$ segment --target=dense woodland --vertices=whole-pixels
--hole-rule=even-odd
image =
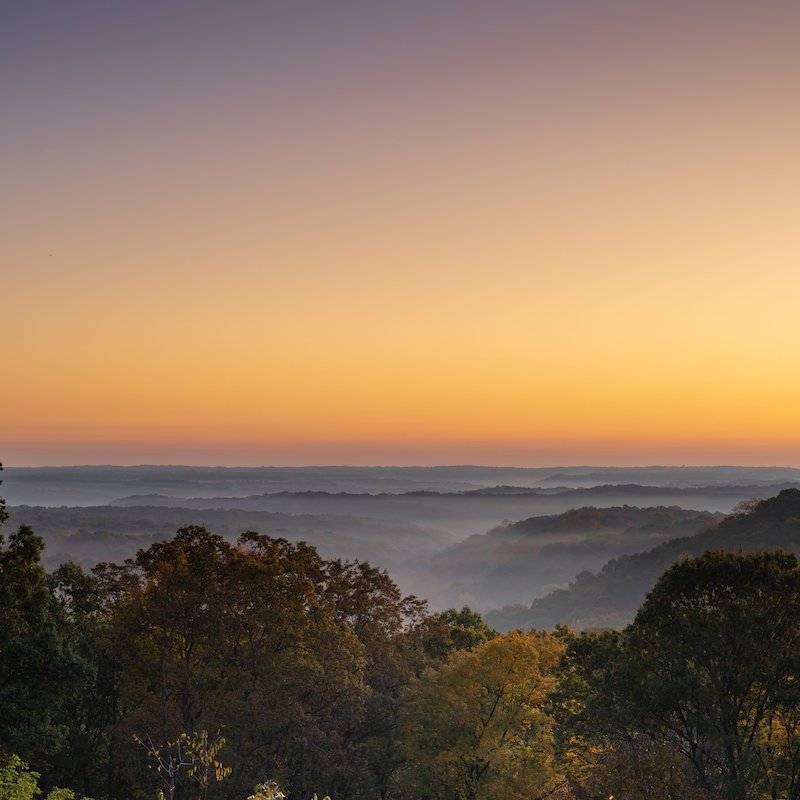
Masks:
[[[69,563],[48,574],[42,565],[42,539],[23,525],[0,545],[0,799],[26,800],[34,792],[32,769],[45,792],[57,786],[94,798],[245,799],[257,785],[273,780],[293,799],[328,794],[335,800],[478,800],[553,798],[732,799],[800,798],[800,568],[794,554],[713,551],[679,560],[659,578],[630,625],[621,631],[516,631],[497,635],[470,609],[431,614],[422,600],[402,596],[388,574],[365,563],[324,559],[309,545],[247,532],[234,544],[198,525],[181,528],[171,540],[153,544],[122,564],[100,564],[89,573]],[[786,525],[767,500],[740,513],[754,524]]]

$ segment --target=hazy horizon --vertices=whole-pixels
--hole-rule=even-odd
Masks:
[[[605,460],[559,460],[558,451],[548,450],[538,455],[506,455],[493,461],[476,458],[458,460],[457,455],[469,449],[462,446],[452,450],[456,457],[449,460],[443,456],[434,454],[418,457],[403,455],[394,459],[390,456],[380,462],[369,455],[376,450],[374,446],[366,447],[357,455],[348,459],[335,456],[314,458],[296,454],[287,456],[282,460],[267,460],[257,452],[243,456],[222,450],[212,456],[206,448],[174,449],[159,453],[155,448],[144,447],[133,451],[138,454],[125,458],[127,450],[102,445],[95,448],[79,447],[49,448],[4,446],[2,463],[6,468],[85,467],[132,467],[143,466],[233,468],[288,468],[338,467],[407,468],[465,467],[552,469],[587,468],[586,469],[707,467],[800,468],[800,460],[795,451],[786,453],[783,458],[756,457],[736,460],[731,455],[741,454],[740,450],[715,449],[699,455],[679,453],[673,457],[653,453],[651,459],[642,459],[633,454]],[[359,452],[357,448],[350,449],[342,448],[341,453]],[[52,455],[37,455],[44,450]],[[484,455],[473,449],[474,456]]]
[[[752,462],[671,462],[665,461],[643,462],[589,462],[585,463],[571,462],[540,462],[459,462],[431,461],[385,462],[381,463],[373,462],[306,461],[273,463],[253,461],[249,463],[229,460],[224,462],[204,461],[173,461],[167,460],[145,461],[30,461],[19,459],[1,462],[5,468],[60,468],[105,467],[114,468],[157,467],[233,469],[263,468],[280,469],[324,468],[418,468],[422,469],[471,467],[537,469],[549,470],[578,469],[651,468],[655,467],[690,468],[722,468],[735,467],[800,469],[800,461],[781,463],[776,461]]]

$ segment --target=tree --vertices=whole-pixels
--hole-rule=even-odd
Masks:
[[[471,649],[496,636],[497,632],[488,626],[481,615],[464,605],[460,610],[453,608],[435,614],[434,619],[442,623],[447,628],[447,650]]]
[[[0,709],[0,747],[8,756],[13,752],[22,753],[25,758],[41,760],[56,749],[63,733],[56,720],[63,688],[71,667],[69,651],[65,648],[63,620],[41,560],[44,543],[29,526],[23,526],[9,537],[8,544],[0,536]]]
[[[638,730],[673,745],[690,760],[701,787],[733,800],[775,797],[800,797],[800,728],[798,724],[800,633],[800,567],[795,556],[781,552],[744,554],[715,551],[674,564],[657,583],[624,636],[617,666],[617,692]]]
[[[487,797],[497,800],[544,797],[551,793],[557,784],[553,761],[552,720],[546,709],[547,698],[555,686],[555,670],[564,646],[554,637],[545,633],[516,631],[495,637],[470,651],[456,651],[444,665],[426,672],[409,687],[404,703],[402,745],[409,763],[402,783],[410,796],[436,800],[470,800]]]
[[[16,755],[12,755],[0,767],[0,797],[4,800],[33,800],[41,791],[38,787],[38,778],[41,777],[37,773],[29,771],[26,764]]]
[[[446,651],[447,631],[440,621],[428,615],[426,603],[413,596],[403,596],[387,573],[363,562],[343,562],[336,560],[328,562],[326,570],[326,596],[334,605],[338,621],[353,630],[363,648],[363,698],[360,713],[354,715],[351,709],[340,708],[335,730],[342,738],[342,753],[349,768],[340,770],[337,784],[325,784],[325,791],[340,800],[350,797],[384,799],[390,796],[395,775],[402,761],[402,755],[395,746],[403,692],[410,682],[428,667],[443,660]]]
[[[4,763],[0,764],[0,799],[5,800],[32,800],[43,793],[38,784],[40,774],[29,769],[27,764],[16,755],[11,755]],[[47,795],[46,800],[74,800],[75,794],[72,790],[55,787]]]
[[[133,740],[144,748],[150,761],[149,766],[156,771],[159,782],[157,793],[158,800],[173,800],[186,775],[196,786],[196,800],[205,800],[212,782],[219,782],[231,775],[231,768],[224,766],[219,755],[225,744],[225,740],[222,736],[209,741],[207,730],[190,735],[184,732],[174,741],[158,746],[148,737],[147,743],[135,735]]]
[[[8,514],[6,510],[6,506],[5,499],[0,495],[0,527],[7,520]],[[2,463],[0,463],[0,472],[3,468]],[[0,481],[0,485],[3,483]]]
[[[697,786],[690,764],[679,751],[663,742],[640,734],[630,739],[619,739],[594,755],[590,768],[581,785],[582,792],[593,798],[624,798],[628,800],[714,800],[711,793]]]
[[[762,501],[756,497],[744,499],[737,502],[733,507],[731,511],[731,516],[738,518],[746,517],[758,511]]]
[[[100,793],[105,783],[104,765],[107,755],[108,731],[113,719],[114,693],[109,683],[108,650],[103,639],[104,619],[99,581],[73,563],[65,563],[49,575],[48,580],[57,615],[65,664],[65,679],[60,686],[57,721],[62,731],[60,747],[51,760],[53,781],[73,787],[83,794],[93,797]]]
[[[99,611],[99,597],[95,581],[74,564],[65,564],[49,576],[42,565],[43,540],[28,526],[21,526],[6,542],[0,534],[0,723],[0,755],[19,753],[43,771],[45,784],[66,783],[85,793],[93,785],[88,773],[97,770],[103,725],[98,716],[104,707],[103,698],[96,693],[95,664],[97,656],[92,629]],[[0,525],[7,517],[4,501],[0,497]]]
[[[402,595],[386,573],[361,562],[324,561],[312,546],[248,532],[234,546],[198,525],[180,529],[172,540],[153,545],[122,566],[104,565],[95,571],[103,592],[107,631],[105,651],[117,663],[117,717],[110,736],[109,794],[118,796],[147,780],[132,747],[132,735],[151,740],[160,752],[187,730],[219,731],[227,740],[225,761],[233,770],[225,794],[240,797],[268,774],[294,794],[328,793],[340,800],[385,794],[398,758],[392,747],[401,690],[430,663],[428,640],[432,633],[424,602]]]
[[[574,787],[590,785],[599,760],[619,742],[629,742],[636,732],[624,701],[625,691],[619,687],[616,666],[619,660],[620,634],[615,631],[596,631],[574,634],[566,628],[560,628],[557,633],[566,646],[559,667],[559,684],[552,697],[553,713],[556,721],[555,734],[556,748],[560,765]]]

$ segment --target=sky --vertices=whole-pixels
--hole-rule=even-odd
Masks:
[[[85,463],[284,464],[800,464],[800,146],[800,5],[794,0],[579,0],[375,2],[50,1],[0,4],[0,279],[0,459],[6,466]]]

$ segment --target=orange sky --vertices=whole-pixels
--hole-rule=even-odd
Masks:
[[[7,464],[134,463],[296,464],[305,463],[738,463],[800,465],[800,389],[798,303],[800,292],[800,5],[787,2],[601,2],[442,4],[388,10],[352,1],[293,11],[272,4],[226,11],[222,6],[141,3],[124,12],[99,5],[93,12],[21,7],[0,36],[4,100],[2,301],[3,389],[0,393],[0,459]]]

